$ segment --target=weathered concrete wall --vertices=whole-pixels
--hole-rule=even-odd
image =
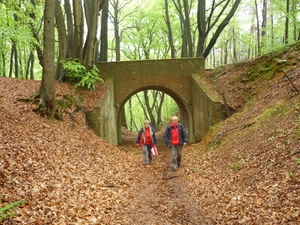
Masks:
[[[103,102],[99,105],[95,105],[97,106],[91,111],[87,111],[86,114],[87,119],[88,123],[88,126],[95,130],[96,134],[105,140],[112,144],[117,146],[118,144],[118,133],[116,117],[116,110],[114,106],[114,87],[113,80],[111,79],[107,79],[105,83],[107,86],[107,90],[106,95]]]
[[[197,74],[193,74],[192,77],[192,93],[191,91],[193,106],[192,104],[193,118],[194,123],[193,124],[195,140],[196,142],[201,140],[206,134],[212,125],[214,125],[226,118],[224,105],[220,103],[219,99],[215,96],[211,90],[206,86],[202,80],[203,75]]]

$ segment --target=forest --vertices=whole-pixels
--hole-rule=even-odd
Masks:
[[[299,168],[300,164],[300,108],[299,101],[300,79],[300,57],[299,0],[206,0],[166,0],[162,1],[140,0],[87,0],[83,1],[55,0],[0,1],[0,53],[0,224],[10,225],[23,224],[96,224],[170,224],[179,225],[298,224],[300,220]],[[113,146],[95,134],[86,124],[84,110],[93,108],[105,93],[105,88],[97,62],[162,59],[181,57],[204,57],[206,69],[204,80],[233,113],[225,120],[212,127],[201,142],[186,145],[183,150],[182,166],[176,171],[170,169],[170,150],[163,144],[162,137],[167,119],[178,112],[177,104],[168,96],[155,90],[147,90],[132,97],[125,106],[122,133],[123,144]],[[150,118],[157,125],[158,149],[159,155],[155,156],[153,165],[141,165],[142,152],[135,145],[136,132],[144,118]]]
[[[163,1],[137,0],[96,0],[74,1],[67,0],[38,1],[34,0],[12,1],[8,0],[0,2],[1,24],[1,43],[0,75],[7,77],[42,80],[41,88],[37,92],[35,98],[41,100],[38,111],[43,115],[56,116],[53,102],[54,90],[54,81],[65,82],[75,82],[77,86],[81,86],[89,89],[94,87],[94,82],[102,82],[101,75],[101,68],[95,68],[98,61],[143,60],[186,57],[205,57],[207,69],[216,68],[223,65],[240,62],[254,58],[296,42],[300,38],[299,23],[299,1],[295,0],[280,1],[254,0],[240,1],[218,0],[205,1],[185,0],[167,0]],[[126,120],[122,123],[131,130],[136,130],[143,120],[138,116],[142,114],[158,126],[168,118],[178,112],[175,102],[164,94],[152,89],[147,92],[132,96],[126,105]],[[157,105],[147,106],[147,101],[157,102]],[[161,102],[165,102],[165,110],[160,109]]]

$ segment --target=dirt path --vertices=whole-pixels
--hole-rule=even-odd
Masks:
[[[158,147],[159,155],[154,157],[154,165],[142,165],[142,157],[141,150],[133,149],[134,145],[125,145],[126,150],[131,151],[136,155],[136,162],[140,165],[135,178],[136,185],[132,189],[128,197],[132,199],[131,204],[124,210],[124,216],[128,222],[128,224],[143,224],[150,225],[158,224],[173,225],[178,224],[182,225],[195,224],[210,224],[209,222],[205,222],[204,218],[199,207],[194,201],[195,197],[191,195],[191,192],[185,181],[186,178],[183,172],[186,168],[184,164],[176,171],[172,171],[170,163],[171,156],[170,151],[165,145],[159,143]]]

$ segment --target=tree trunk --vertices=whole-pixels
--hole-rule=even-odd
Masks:
[[[107,57],[108,51],[108,33],[107,35],[108,29],[108,15],[109,7],[108,0],[105,0],[104,3],[102,11],[101,20],[101,28],[100,45],[100,56],[99,61],[107,61],[108,59],[108,55]]]
[[[187,43],[186,25],[186,20],[182,11],[182,8],[180,0],[177,0],[177,3],[173,0],[175,6],[179,15],[180,20],[181,32],[181,37],[182,41],[181,46],[181,58],[187,57],[188,52],[187,47],[188,44]]]
[[[233,46],[232,50],[233,48],[233,57],[236,63],[238,61],[237,50],[237,44],[235,30],[236,29],[232,28],[233,43],[232,46],[233,44],[232,48]]]
[[[254,18],[256,18],[255,14],[256,10],[255,7],[252,7],[252,11],[251,26],[250,33],[251,31],[251,42],[253,42],[254,44],[254,49],[249,46],[248,47],[248,59],[252,57],[256,57],[257,54],[256,49],[256,45],[255,43],[257,43],[256,40],[256,30],[255,26],[256,27],[255,23],[256,19]]]
[[[73,6],[74,26],[73,45],[73,47],[72,45],[73,51],[72,58],[78,58],[80,63],[82,63],[83,57],[83,46],[84,26],[84,22],[83,11],[82,7],[81,0],[73,0]]]
[[[114,25],[115,31],[114,29],[115,37],[115,49],[116,57],[116,61],[120,61],[120,40],[119,23],[119,9],[118,11],[119,4],[119,0],[116,0],[115,3],[115,5],[113,5],[114,11],[113,10],[114,16],[113,15],[114,21]]]
[[[69,58],[73,56],[73,43],[74,31],[73,27],[72,12],[71,7],[70,0],[65,0],[65,2],[64,6],[66,17],[67,31],[67,58]]]
[[[269,47],[270,45],[270,50],[272,51],[274,43],[274,21],[273,14],[271,14],[270,19],[270,27],[271,25],[270,31],[271,29],[270,34],[270,42]]]
[[[236,0],[233,5],[229,12],[225,18],[220,24],[217,28],[216,32],[213,35],[203,54],[203,57],[206,58],[210,52],[212,48],[215,44],[218,38],[223,30],[228,24],[230,20],[233,16],[237,9],[239,4],[240,4],[241,0]]]
[[[28,76],[32,81],[34,78],[33,68],[34,66],[34,56],[33,52],[30,52],[27,62],[26,69],[25,79],[28,79]]]
[[[55,6],[56,0],[45,0],[44,17],[44,41],[43,45],[44,49],[43,60],[44,64],[43,65],[43,72],[41,85],[39,91],[39,95],[40,99],[38,108],[36,110],[40,115],[49,118],[53,119],[55,114],[55,100],[54,93],[55,95],[54,79],[55,75],[54,62],[55,43],[54,26],[55,10]]]
[[[197,54],[195,54],[199,57],[203,57],[205,46],[204,47],[206,36],[206,18],[205,14],[206,8],[206,1],[200,0],[198,0],[197,19],[198,29],[199,35],[197,47]]]
[[[37,43],[41,43],[39,36],[40,31],[42,26],[42,23],[40,23],[40,25],[37,29],[34,24],[35,23],[30,23],[30,28],[33,35]],[[43,50],[41,49],[39,44],[36,44],[35,47],[37,54],[37,56],[39,60],[39,63],[42,67],[43,65]],[[36,21],[36,17],[35,10],[33,10],[30,14],[30,18],[34,21]],[[30,0],[31,3],[34,7],[36,10],[36,4],[35,0]]]
[[[171,58],[176,58],[176,51],[174,45],[173,36],[170,20],[169,15],[168,4],[168,0],[165,0],[165,21],[167,25],[168,33],[168,39],[170,47],[171,54]]]
[[[184,4],[185,21],[185,30],[187,38],[188,55],[189,57],[193,57],[194,54],[193,49],[193,44],[190,26],[190,17],[189,12],[190,10],[188,4],[188,0],[183,0]]]
[[[155,101],[157,104],[157,110],[156,108],[157,116],[156,125],[157,125],[161,124],[162,120],[162,113],[163,105],[165,97],[165,93],[161,92],[159,92],[157,93],[161,95],[156,99],[159,99],[159,101]]]
[[[87,21],[88,29],[87,38],[84,50],[84,54],[83,59],[84,57],[85,66],[87,69],[87,71],[91,70],[95,62],[96,42],[96,36],[98,24],[99,4],[99,0],[92,0],[88,1],[85,1],[85,9]]]
[[[225,38],[224,44],[224,48],[222,48],[224,52],[224,55],[221,59],[221,61],[223,57],[224,62],[223,60],[222,64],[226,64],[224,65],[228,64],[228,51],[229,45],[228,47],[229,41],[226,39]]]
[[[267,32],[266,33],[267,26],[267,1],[265,0],[263,0],[262,18],[261,33],[261,45],[262,49],[267,43],[267,39],[266,41],[267,35],[266,36]]]
[[[3,69],[2,76],[6,77],[6,70],[5,55],[3,51],[1,55],[2,59],[2,65]]]
[[[154,116],[153,109],[154,102],[153,105],[150,105],[148,93],[148,90],[144,90],[143,93],[144,93],[144,97],[146,108],[146,110],[149,116],[149,119],[153,125],[156,125],[156,120]],[[154,98],[153,99],[155,103],[156,98],[154,95]],[[155,90],[150,90],[150,92],[152,92]]]
[[[286,0],[286,15],[285,30],[285,44],[288,44],[289,40],[288,41],[289,37],[289,20],[290,4],[290,0]]]
[[[59,50],[59,54],[57,62],[56,73],[56,80],[63,81],[65,80],[65,76],[63,71],[62,66],[60,62],[61,60],[65,60],[67,57],[67,34],[65,25],[63,12],[59,0],[56,0],[56,11],[55,15],[57,27],[58,35]]]
[[[261,44],[260,37],[260,31],[259,18],[258,7],[257,0],[255,0],[255,8],[256,22],[257,40],[257,50],[258,56],[261,56],[261,47],[260,42]]]
[[[34,66],[35,58],[33,52],[31,52],[30,55],[31,55],[30,60],[30,80],[34,80]]]

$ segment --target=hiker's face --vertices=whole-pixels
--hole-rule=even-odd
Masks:
[[[172,122],[173,124],[177,124],[178,122],[178,118],[172,118]]]
[[[149,128],[150,124],[148,123],[144,123],[145,128]]]

